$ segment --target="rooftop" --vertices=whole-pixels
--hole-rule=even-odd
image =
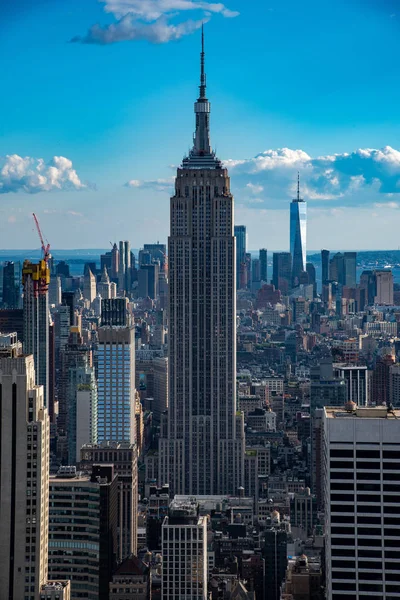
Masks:
[[[343,408],[337,407],[324,407],[325,414],[327,418],[358,418],[381,419],[400,419],[400,409],[388,410],[387,406],[379,406],[375,407],[355,407],[354,410],[346,410],[344,406]]]

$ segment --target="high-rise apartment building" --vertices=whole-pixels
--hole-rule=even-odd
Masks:
[[[137,530],[138,508],[138,482],[137,459],[137,449],[135,444],[123,443],[105,443],[101,444],[85,444],[81,449],[81,467],[90,468],[95,464],[113,464],[118,480],[118,513],[117,536],[117,557],[118,563],[132,554],[137,554]]]
[[[242,225],[234,225],[234,234],[236,241],[236,285],[237,289],[241,289],[241,274],[246,267],[247,240],[247,233],[246,226]]]
[[[350,404],[345,409],[325,408],[323,416],[324,473],[323,482],[325,501],[326,551],[326,600],[364,600],[368,598],[383,599],[395,598],[399,595],[400,567],[399,557],[400,543],[398,505],[398,494],[400,486],[399,448],[400,430],[400,411],[389,413],[386,407],[358,408]]]
[[[321,249],[321,254],[322,276],[322,285],[324,285],[330,280],[329,269],[329,258],[330,254],[329,250],[324,249],[322,251]]]
[[[242,483],[244,454],[244,429],[242,415],[236,415],[236,331],[235,250],[233,203],[228,172],[211,149],[209,130],[210,104],[206,96],[203,47],[201,55],[201,77],[199,97],[195,104],[196,124],[194,146],[177,171],[175,194],[171,199],[169,250],[169,390],[168,439],[160,438],[160,484],[169,483],[174,493],[185,494],[233,494]]]
[[[47,582],[48,513],[49,503],[48,495],[49,475],[49,443],[50,429],[48,412],[44,405],[43,388],[36,385],[33,356],[16,356],[10,353],[10,357],[0,357],[0,571],[0,598],[7,600],[38,600],[40,587]]]
[[[162,600],[180,600],[184,598],[189,598],[193,600],[206,600],[207,596],[207,518],[198,514],[198,503],[193,499],[175,500],[171,503],[168,516],[165,517],[162,527]]]
[[[307,205],[305,201],[300,198],[300,190],[299,177],[298,175],[297,195],[296,199],[293,199],[290,206],[290,252],[292,259],[292,285],[298,285],[300,277],[300,274],[306,270],[306,242],[307,220]]]
[[[268,266],[267,257],[268,259],[267,249],[264,248],[259,250],[260,270],[261,281],[265,282],[266,284],[268,281]]]
[[[117,327],[101,326],[98,331],[99,342],[97,353],[98,385],[98,415],[97,432],[98,442],[135,442],[135,336],[134,329],[130,327]]]
[[[24,294],[23,303],[24,327],[24,335],[23,346],[25,354],[33,354],[35,367],[36,381],[38,385],[43,385],[45,407],[47,405],[47,398],[49,382],[49,321],[48,288],[50,280],[50,270],[46,260],[40,260],[39,263],[32,263],[26,259],[23,264],[22,277]]]
[[[291,287],[292,267],[292,257],[291,253],[287,252],[280,252],[278,253],[273,253],[273,277],[272,282],[275,288],[280,290],[283,294],[287,294]]]

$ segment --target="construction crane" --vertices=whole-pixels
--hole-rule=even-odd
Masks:
[[[43,259],[46,263],[47,264],[51,256],[50,253],[50,245],[49,243],[45,244],[43,237],[38,220],[35,214],[33,212],[33,216],[38,233],[40,239],[42,251],[43,251]]]

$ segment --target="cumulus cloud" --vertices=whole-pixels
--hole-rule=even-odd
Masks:
[[[152,180],[141,180],[133,179],[125,183],[125,187],[136,189],[142,188],[160,192],[172,192],[174,185],[175,177],[170,177],[168,178],[163,178]]]
[[[296,194],[297,172],[300,171],[301,194],[304,198],[316,204],[329,202],[344,205],[375,204],[382,207],[394,208],[397,202],[386,203],[379,199],[383,195],[400,194],[400,152],[389,145],[381,149],[361,148],[353,152],[314,157],[302,150],[285,148],[274,150],[268,150],[248,159],[225,160],[225,165],[229,168],[233,183],[242,193],[245,200],[253,195],[263,198],[265,206],[280,208],[284,199],[285,203]]]
[[[225,17],[236,17],[239,13],[229,10],[223,3],[215,3],[199,0],[99,0],[105,4],[104,11],[113,15],[116,19],[113,23],[105,25],[95,24],[89,28],[86,34],[82,36],[78,35],[71,39],[73,43],[96,44],[105,45],[123,41],[146,40],[155,43],[163,43],[180,38],[193,32],[201,27],[202,23],[207,22],[212,14],[220,14]],[[184,17],[180,23],[175,21],[191,11],[199,15],[199,19],[188,19]]]
[[[18,192],[35,193],[52,191],[57,190],[82,190],[89,187],[81,181],[70,160],[61,156],[55,156],[47,163],[41,158],[22,157],[16,154],[5,156],[0,162],[0,193]]]

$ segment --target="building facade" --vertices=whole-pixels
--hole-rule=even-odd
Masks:
[[[199,600],[206,600],[207,596],[207,517],[198,516],[198,504],[192,499],[178,501],[173,501],[170,506],[169,515],[165,517],[162,527],[162,596],[163,600],[180,600],[184,599]]]
[[[160,438],[160,484],[169,483],[174,493],[201,494],[232,493],[242,484],[244,452],[244,422],[236,414],[236,337],[235,248],[233,203],[228,172],[211,149],[209,133],[210,104],[206,96],[204,65],[204,51],[202,51],[200,95],[195,104],[196,124],[194,146],[177,171],[175,194],[171,199],[169,250],[169,389],[168,438]]]
[[[135,443],[135,342],[134,329],[130,327],[110,327],[106,326],[98,328],[99,341],[97,355],[98,383],[98,411],[97,438],[99,443],[107,441]]]
[[[43,386],[45,407],[47,405],[47,398],[49,383],[49,320],[48,287],[50,280],[50,271],[48,265],[44,259],[37,263],[32,263],[29,261],[24,261],[22,275],[24,295],[23,302],[24,334],[23,345],[25,354],[33,354],[37,384]]]
[[[137,555],[137,526],[138,504],[138,484],[137,451],[136,444],[121,443],[85,444],[81,450],[81,468],[90,468],[95,464],[113,464],[118,480],[118,512],[117,535],[117,557],[118,563],[132,554]]]
[[[400,428],[399,412],[389,413],[386,407],[356,408],[350,404],[345,409],[325,408],[323,416],[323,447],[324,452],[323,483],[325,502],[326,550],[326,600],[361,600],[372,597],[379,599],[395,598],[399,595],[400,567],[399,557],[400,541],[398,507],[398,492],[400,488],[399,450]]]
[[[48,556],[48,521],[49,499],[48,495],[49,475],[49,458],[50,428],[47,410],[44,405],[43,388],[35,384],[35,373],[33,356],[0,357],[0,557],[0,599],[37,600],[41,586],[47,582]]]

